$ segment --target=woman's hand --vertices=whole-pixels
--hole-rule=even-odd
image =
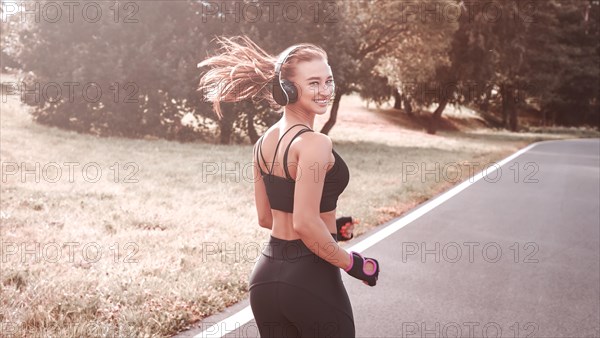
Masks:
[[[361,280],[368,286],[375,286],[378,279],[378,276],[381,270],[380,269],[379,263],[376,259],[362,256],[361,254],[353,251],[349,252],[350,259],[350,263],[344,270],[351,276]]]
[[[375,264],[370,261],[369,261],[365,263],[365,270],[368,272],[366,273],[372,274],[375,269]],[[366,285],[370,285],[365,281],[362,282]],[[380,271],[381,273],[381,268]]]
[[[340,217],[336,219],[336,225],[338,229],[339,237],[338,235],[340,241],[345,241],[349,240],[353,238],[353,233],[354,225],[359,223],[359,219],[354,219],[348,215],[344,217]]]
[[[348,237],[346,238],[352,237],[354,225],[354,223],[348,222],[341,227],[341,233],[344,237]]]

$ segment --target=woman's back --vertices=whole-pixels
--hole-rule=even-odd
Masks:
[[[279,238],[288,239],[296,239],[300,237],[293,231],[294,196],[296,181],[313,178],[314,170],[326,170],[320,204],[320,217],[327,226],[331,233],[336,233],[335,218],[335,211],[339,195],[343,192],[349,181],[349,171],[346,164],[332,147],[331,157],[327,164],[319,167],[305,168],[298,169],[298,159],[301,151],[310,151],[314,147],[325,148],[331,143],[327,136],[315,132],[304,124],[295,124],[284,128],[273,128],[267,131],[257,142],[256,163],[262,178],[273,214],[273,234]],[[308,134],[314,134],[310,142],[293,142]]]

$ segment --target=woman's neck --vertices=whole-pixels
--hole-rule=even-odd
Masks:
[[[290,114],[285,115],[285,111],[280,121],[282,123],[288,126],[292,126],[296,124],[302,124],[312,129],[313,129],[314,124],[315,114],[311,114],[311,116],[290,116],[294,113]]]

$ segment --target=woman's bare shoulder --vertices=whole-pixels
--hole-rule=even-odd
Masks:
[[[316,149],[329,149],[330,152],[333,146],[332,141],[328,135],[321,133],[317,131],[310,132],[306,132],[298,136],[299,141],[299,145],[300,151],[305,149],[310,151]]]

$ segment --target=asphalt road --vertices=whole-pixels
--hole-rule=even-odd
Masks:
[[[475,182],[400,229],[364,250],[362,255],[379,259],[382,269],[377,286],[371,288],[344,273],[343,277],[353,308],[357,337],[600,337],[600,139],[580,139],[574,140],[541,142],[503,165],[498,170]],[[177,337],[192,337],[216,323],[247,307],[249,303],[247,299],[219,314],[208,318],[195,329],[182,333]],[[260,337],[255,322],[249,321],[224,337]],[[394,224],[394,220],[348,243],[358,243]],[[434,201],[435,197],[410,213],[416,212]]]

